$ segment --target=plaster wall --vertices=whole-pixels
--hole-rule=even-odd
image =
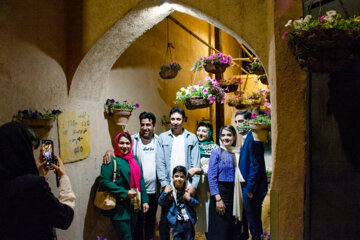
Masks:
[[[124,1],[120,4],[110,0],[103,4],[98,1],[90,1],[76,2],[79,15],[70,11],[69,6],[74,6],[67,1],[15,1],[0,1],[0,92],[1,124],[9,121],[18,110],[30,107],[34,109],[51,108],[59,108],[65,110],[77,109],[86,111],[90,114],[91,134],[91,152],[89,157],[82,161],[66,165],[67,172],[71,179],[77,198],[77,204],[74,222],[68,231],[59,231],[59,239],[86,239],[97,234],[95,226],[100,223],[101,219],[89,219],[97,212],[91,208],[92,204],[90,193],[96,177],[99,173],[100,163],[105,150],[111,148],[111,137],[107,121],[103,116],[103,106],[105,98],[119,96],[115,88],[108,89],[106,83],[110,86],[119,86],[124,79],[133,76],[133,69],[123,66],[121,62],[114,64],[134,40],[175,10],[204,19],[232,35],[238,40],[243,40],[262,60],[270,76],[270,84],[273,112],[273,155],[276,160],[272,187],[278,198],[277,211],[272,213],[275,226],[272,230],[276,239],[302,239],[303,226],[303,194],[305,154],[305,120],[304,101],[305,74],[300,71],[289,52],[286,45],[280,38],[283,24],[290,18],[294,19],[301,15],[301,4],[297,1],[253,1],[231,0],[225,2],[220,0],[194,1],[188,0],[180,1],[175,5],[167,4],[165,9],[160,7],[162,1]],[[171,107],[166,95],[160,95],[159,115]],[[137,71],[138,79],[151,73],[155,75],[155,68]],[[130,92],[126,99],[134,99],[131,91],[137,85],[130,85],[118,92]],[[132,132],[137,130],[136,121],[129,123],[127,129]],[[49,138],[57,139],[56,127],[51,130]],[[159,88],[168,89],[164,83],[157,82]],[[82,50],[74,53],[78,58],[73,59],[72,51],[78,48]],[[69,69],[74,69],[73,77],[68,75]],[[55,185],[50,175],[50,185],[55,189]],[[164,46],[155,52],[166,51]],[[139,103],[147,107],[152,103]],[[66,93],[70,86],[70,96]],[[76,21],[75,15],[81,19]],[[135,118],[139,112],[134,112]],[[149,92],[155,91],[153,87]],[[92,233],[85,236],[88,231]]]

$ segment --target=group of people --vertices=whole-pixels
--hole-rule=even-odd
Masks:
[[[100,183],[109,191],[115,194],[117,201],[115,209],[105,212],[111,219],[119,239],[153,239],[155,230],[157,206],[161,205],[161,215],[159,225],[160,240],[169,240],[171,230],[173,239],[194,239],[195,231],[204,232],[207,239],[237,239],[241,240],[249,238],[249,229],[253,240],[260,239],[262,232],[261,214],[262,204],[267,192],[267,180],[265,171],[264,150],[262,142],[254,141],[251,131],[242,133],[240,138],[232,125],[224,125],[219,131],[220,147],[213,140],[213,129],[211,124],[205,121],[198,123],[196,135],[184,129],[183,125],[187,118],[183,109],[176,107],[170,110],[170,130],[163,133],[158,136],[154,133],[156,121],[154,114],[147,112],[140,113],[140,132],[131,136],[126,132],[119,133],[115,138],[114,150],[108,150],[103,157],[103,164],[101,168]],[[235,124],[239,125],[251,118],[251,112],[238,112],[235,116]],[[113,173],[115,161],[117,166],[116,173]],[[113,174],[116,174],[116,181],[112,181]]]

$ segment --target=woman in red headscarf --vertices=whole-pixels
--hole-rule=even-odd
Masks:
[[[115,138],[115,147],[114,149],[115,159],[111,158],[110,165],[103,164],[101,168],[100,183],[104,188],[116,196],[116,207],[108,214],[111,218],[114,227],[119,239],[131,240],[133,235],[134,229],[137,219],[138,211],[141,210],[140,204],[141,205],[144,212],[147,212],[149,208],[145,184],[142,172],[138,161],[134,156],[132,152],[132,147],[133,145],[130,134],[126,132],[121,132]],[[117,166],[115,182],[112,182],[114,166],[114,161],[116,161]]]

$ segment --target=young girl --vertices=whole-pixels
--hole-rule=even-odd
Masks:
[[[190,240],[194,239],[195,234],[194,227],[196,220],[196,213],[194,209],[195,206],[198,205],[198,201],[194,198],[190,196],[190,193],[186,192],[187,179],[187,169],[183,166],[176,166],[173,170],[172,181],[171,186],[166,186],[164,190],[160,196],[158,201],[160,206],[168,207],[167,217],[173,236],[173,240]]]

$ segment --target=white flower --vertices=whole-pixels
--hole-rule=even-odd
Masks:
[[[294,28],[297,29],[301,29],[302,25],[304,21],[301,17],[300,19],[294,21],[293,24]]]
[[[331,11],[327,11],[326,14],[327,16],[332,17],[337,15],[335,14],[337,14],[335,10],[329,10]]]
[[[185,91],[185,88],[183,86],[180,90],[181,92]]]
[[[291,25],[292,21],[291,18],[285,25],[285,27],[289,27]]]
[[[199,90],[199,85],[195,85],[195,89],[198,90]]]
[[[336,19],[332,16],[327,15],[324,19],[329,22],[332,22]]]
[[[304,19],[304,22],[307,22],[305,23],[309,22],[312,17],[312,15],[306,15]]]

